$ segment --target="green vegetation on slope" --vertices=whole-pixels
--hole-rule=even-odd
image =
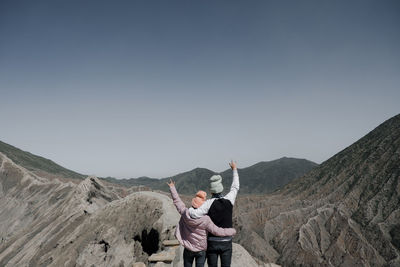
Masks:
[[[265,162],[260,162],[247,168],[239,169],[239,173],[241,182],[241,193],[263,194],[272,192],[284,186],[293,180],[301,177],[318,165],[311,161],[304,159],[290,158],[284,157],[276,160]],[[225,181],[224,186],[230,186],[231,178],[232,177],[231,170],[226,170],[221,174]]]
[[[283,158],[267,162],[261,162],[246,168],[238,169],[241,187],[240,192],[244,194],[261,194],[271,192],[285,185],[289,182],[304,175],[318,164],[304,159],[288,158]],[[209,178],[216,172],[203,168],[196,168],[196,169],[170,177],[175,181],[178,192],[185,194],[194,194],[199,190],[203,190],[209,193]],[[169,191],[166,183],[170,178],[155,179],[146,177],[127,179],[117,179],[109,177],[106,180],[110,182],[120,184],[126,186],[138,186],[140,185],[147,186],[155,190]],[[223,177],[224,192],[228,192],[232,181],[232,171],[229,169],[219,174]]]
[[[84,175],[75,172],[67,169],[63,167],[48,159],[32,154],[0,141],[0,151],[17,164],[29,170],[34,171],[44,171],[48,173],[61,176],[67,178],[77,178],[81,179],[85,177]]]

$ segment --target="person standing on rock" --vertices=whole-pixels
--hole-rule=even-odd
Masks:
[[[208,215],[217,226],[225,228],[232,227],[232,212],[236,197],[239,190],[239,177],[236,162],[231,161],[229,164],[233,172],[233,178],[230,192],[224,196],[222,194],[223,188],[221,175],[213,175],[210,179],[210,190],[212,194],[212,198],[205,201],[203,205],[196,209],[190,208],[189,210],[190,218],[199,219],[206,215]],[[216,267],[218,262],[218,257],[220,257],[222,267],[227,267],[231,265],[232,251],[232,236],[228,235],[221,237],[216,236],[211,233],[208,236],[207,263],[209,267]]]
[[[191,267],[195,259],[195,267],[203,267],[206,259],[207,241],[207,234],[208,232],[216,236],[230,236],[236,234],[236,230],[231,227],[226,229],[216,226],[212,221],[209,216],[204,216],[199,219],[194,219],[190,217],[189,212],[185,205],[180,198],[175,187],[175,183],[171,180],[168,184],[174,204],[181,216],[179,223],[176,228],[175,236],[184,247],[183,257],[184,263],[184,267]],[[192,209],[196,209],[202,205],[206,199],[206,192],[200,190],[196,195],[196,197],[192,199]]]

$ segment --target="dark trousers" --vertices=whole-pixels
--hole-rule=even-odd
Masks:
[[[207,262],[209,267],[217,267],[218,260],[218,256],[220,257],[221,263],[221,267],[230,267],[231,265],[232,251],[232,241],[208,241],[207,256]]]
[[[195,258],[195,266],[198,267],[203,267],[205,263],[206,256],[206,252],[205,251],[193,252],[185,248],[184,250],[183,257],[184,263],[184,267],[192,267],[192,265]]]

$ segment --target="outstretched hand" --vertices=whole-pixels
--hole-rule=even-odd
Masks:
[[[230,166],[232,170],[236,170],[237,168],[237,163],[232,160],[231,161],[229,164],[229,166]]]
[[[171,178],[169,182],[167,182],[167,184],[170,188],[176,185],[175,184],[175,183]]]

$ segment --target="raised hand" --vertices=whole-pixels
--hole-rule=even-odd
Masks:
[[[167,182],[167,184],[170,188],[171,187],[175,186],[175,183],[171,178],[169,182]]]
[[[232,160],[231,161],[229,164],[229,165],[233,171],[234,170],[237,169],[237,163]]]

